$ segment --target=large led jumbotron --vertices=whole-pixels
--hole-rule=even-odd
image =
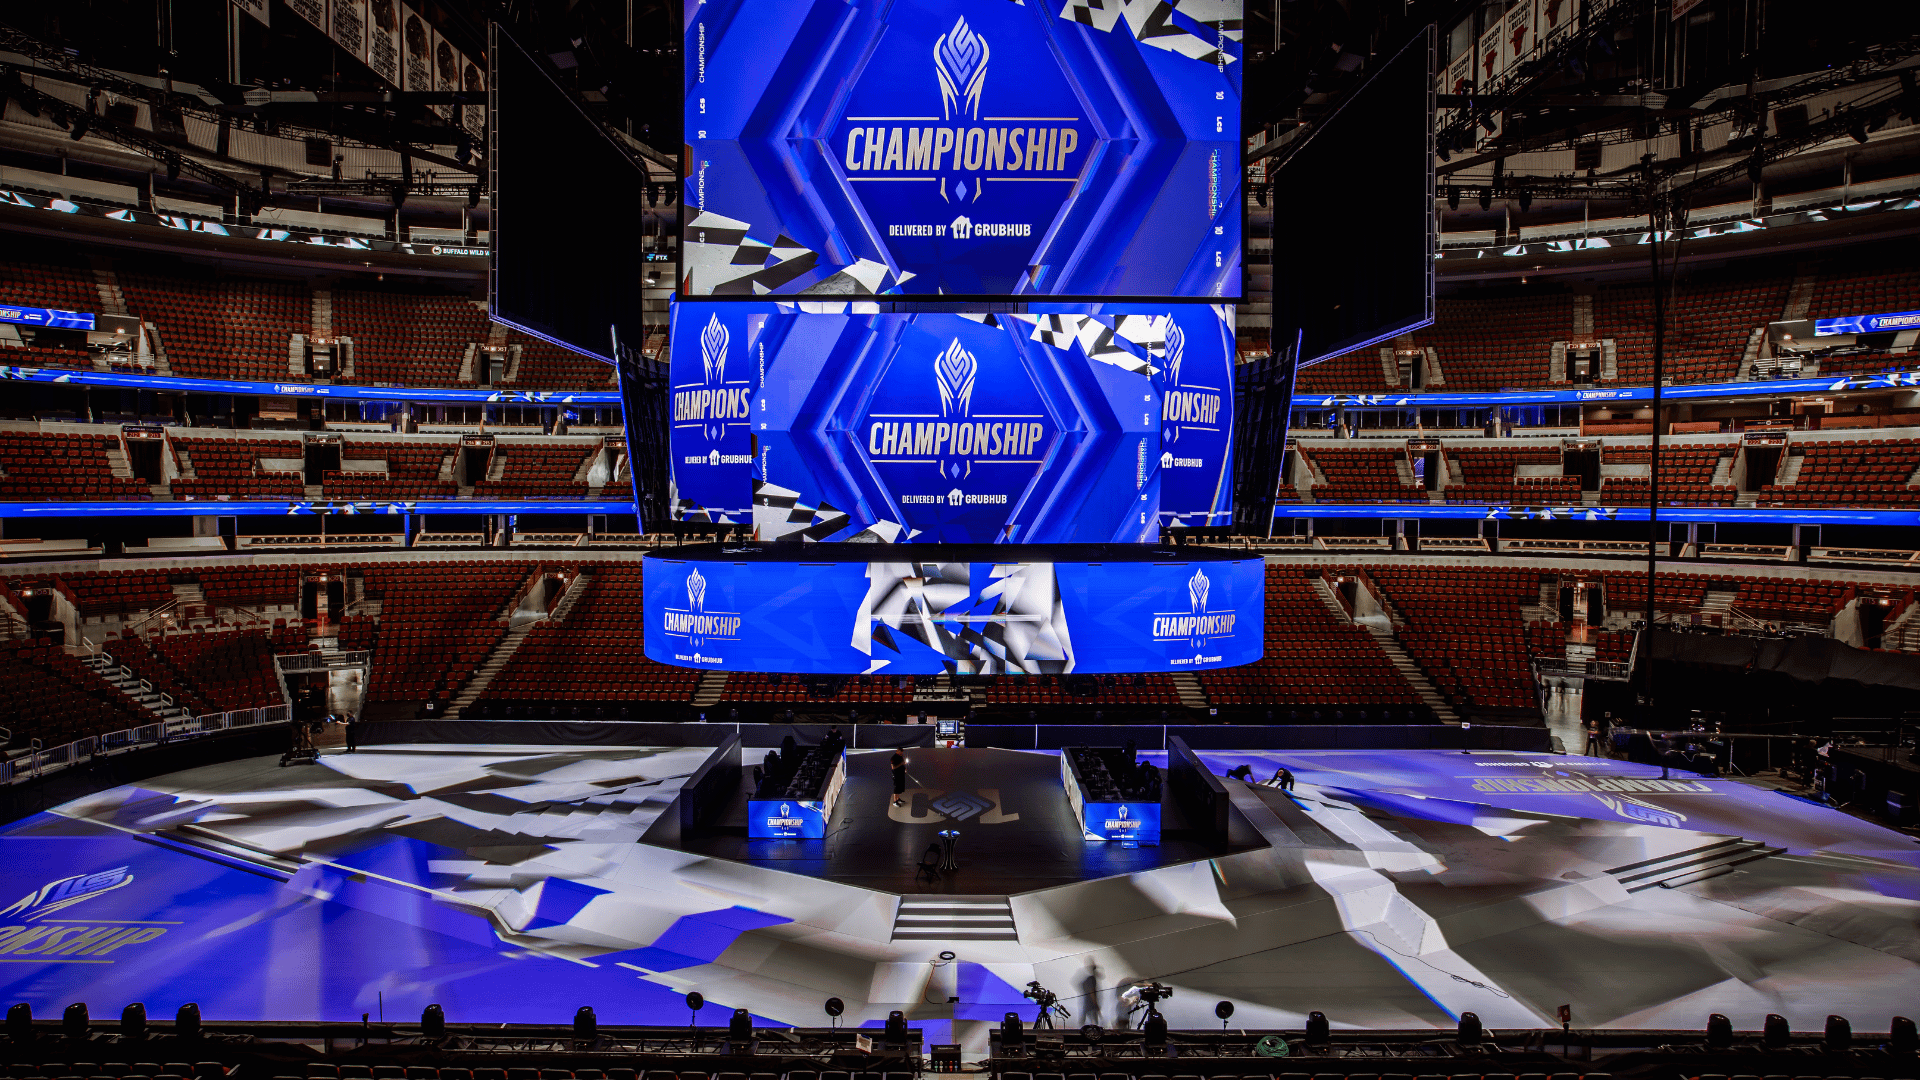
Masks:
[[[674,305],[670,374],[672,478],[676,518],[745,524],[762,540],[821,541],[860,539],[907,543],[1105,543],[1155,540],[1162,525],[1218,526],[1231,518],[1233,308],[1225,305],[1092,305],[1071,313],[979,314],[877,312],[869,305],[681,303]]]
[[[703,0],[686,5],[683,297],[902,295],[1237,299],[1241,294],[1240,106],[1242,0]]]

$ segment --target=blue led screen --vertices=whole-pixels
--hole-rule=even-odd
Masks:
[[[806,547],[789,559],[735,558],[727,553],[763,548],[713,547],[699,557],[648,556],[644,564],[645,649],[649,658],[667,665],[715,670],[836,674],[879,673],[1089,674],[1200,670],[1253,663],[1263,655],[1264,567],[1257,559],[1121,559],[1095,554],[1076,561],[1069,547],[1048,559],[1046,547],[1018,551],[1022,561],[968,561],[972,555],[948,553],[949,561],[907,561],[914,548],[873,544],[871,553]]]
[[[684,180],[682,296],[820,295],[1171,297],[1241,296],[1241,0],[1187,0],[1174,4],[975,2],[971,0],[706,0],[685,6],[685,130],[691,159]]]

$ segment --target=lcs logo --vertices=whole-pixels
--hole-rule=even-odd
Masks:
[[[686,589],[690,611],[695,614],[701,613],[703,609],[706,581],[696,568],[689,575],[686,581]]]
[[[674,396],[674,421],[687,426],[697,426],[709,441],[717,442],[724,436],[727,421],[746,421],[749,415],[749,389],[745,384],[728,387],[725,378],[731,332],[714,314],[699,335],[702,366],[702,382],[694,389],[676,389]]]
[[[1156,613],[1153,622],[1153,637],[1159,641],[1185,641],[1190,647],[1203,648],[1209,638],[1232,636],[1237,614],[1231,611],[1214,611],[1209,608],[1210,580],[1202,569],[1197,569],[1187,583],[1190,605],[1188,612],[1172,613]]]
[[[1163,401],[1163,441],[1178,442],[1183,427],[1194,426],[1212,428],[1218,425],[1221,416],[1222,396],[1217,388],[1200,386],[1183,388],[1182,375],[1185,335],[1177,323],[1169,323],[1165,348],[1167,380]]]
[[[933,789],[917,788],[906,791],[903,804],[889,806],[889,817],[898,822],[912,824],[936,823],[943,821],[962,822],[975,819],[982,825],[1019,821],[1020,814],[1004,812],[999,789],[985,788],[972,792],[943,792]]]
[[[978,120],[979,100],[990,52],[985,38],[973,32],[962,15],[951,30],[936,40],[933,51],[934,65],[942,97],[943,119],[951,121],[957,117]]]
[[[689,574],[685,582],[687,608],[678,610],[669,607],[663,612],[665,632],[669,635],[688,638],[690,644],[697,647],[703,645],[708,637],[737,640],[742,621],[738,614],[706,611],[704,603],[707,581],[696,567]]]
[[[1188,585],[1192,607],[1192,612],[1196,615],[1204,614],[1207,609],[1207,597],[1210,590],[1210,581],[1205,575],[1203,571],[1196,570],[1195,575],[1189,580]]]
[[[25,919],[38,918],[132,883],[133,876],[126,866],[106,871],[61,879],[47,884],[0,912],[0,919]]]
[[[977,360],[963,348],[956,338],[946,350],[935,359],[934,369],[944,417],[964,419],[970,415],[970,401],[978,366]]]

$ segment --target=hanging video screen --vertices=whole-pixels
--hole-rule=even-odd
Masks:
[[[964,0],[709,0],[689,5],[686,32],[682,297],[861,296],[1144,298],[1241,298],[1242,199],[1240,134],[1242,1],[981,3]]]

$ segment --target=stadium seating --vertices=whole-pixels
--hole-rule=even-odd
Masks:
[[[447,702],[506,633],[502,609],[530,573],[527,564],[500,562],[377,564],[365,568],[366,593],[382,602],[377,622],[362,616],[342,620],[339,636],[342,649],[371,648],[375,654],[365,700],[370,704],[398,704],[408,710],[430,698]]]
[[[149,500],[152,496],[149,486],[136,479],[115,477],[108,451],[120,449],[117,435],[5,432],[0,434],[0,499],[19,500],[98,501],[126,501]]]
[[[1669,506],[1731,506],[1737,497],[1737,489],[1730,483],[1712,484],[1713,477],[1723,457],[1731,457],[1738,447],[1733,444],[1663,444],[1661,450],[1661,504]],[[1646,505],[1651,480],[1644,476],[1611,476],[1603,478],[1598,503],[1605,506]],[[1645,465],[1651,462],[1651,451],[1645,448],[1608,446],[1603,451],[1602,465]]]
[[[99,293],[91,271],[82,267],[57,263],[22,262],[8,259],[0,267],[0,304],[44,307],[83,312],[97,312],[100,307]]]
[[[1328,480],[1327,484],[1313,484],[1312,494],[1316,502],[1403,502],[1424,503],[1429,501],[1426,489],[1403,481],[1398,476],[1396,462],[1405,459],[1405,450],[1358,447],[1303,446],[1302,450]]]
[[[267,471],[260,459],[300,460],[304,452],[299,441],[244,439],[198,439],[174,436],[170,441],[184,471],[191,470],[194,478],[176,478],[168,488],[178,498],[210,498],[288,500],[303,498],[304,483],[301,471]]]
[[[290,372],[289,351],[292,335],[311,333],[312,299],[305,285],[254,279],[234,279],[197,275],[178,268],[164,275],[142,270],[121,270],[118,275],[129,308],[142,318],[157,325],[172,372],[177,376],[281,382],[307,380],[307,376]]]
[[[139,707],[61,647],[44,639],[0,641],[0,722],[12,735],[9,747],[22,748],[35,738],[48,747],[90,736],[156,723],[158,718]]]
[[[1520,606],[1539,602],[1540,574],[1539,570],[1371,567],[1366,571],[1405,621],[1395,635],[1441,693],[1455,708],[1498,715],[1537,710],[1530,666],[1531,649]]]
[[[457,386],[467,347],[487,341],[490,325],[483,307],[464,297],[396,291],[371,291],[360,289],[333,289],[333,333],[353,340],[353,377],[341,377],[342,382],[430,386]]]
[[[1805,455],[1794,484],[1767,484],[1760,490],[1757,505],[1798,507],[1803,506],[1910,507],[1920,503],[1920,486],[1913,482],[1920,467],[1920,439],[1863,439],[1797,443],[1794,452]]]
[[[1419,695],[1397,670],[1370,632],[1336,617],[1314,592],[1316,587],[1303,570],[1269,565],[1266,569],[1265,655],[1259,662],[1246,667],[1200,672],[1197,677],[1211,704],[1225,706],[1351,706],[1356,710],[1347,719],[1359,720],[1358,709],[1404,709],[1421,704]]]
[[[349,439],[342,450],[343,461],[383,461],[386,471],[327,471],[323,476],[323,496],[333,499],[449,499],[458,495],[459,484],[452,479],[440,479],[442,472],[451,470],[454,456],[458,451],[458,442],[375,442]]]
[[[616,388],[617,382],[612,367],[600,361],[579,355],[550,343],[515,332],[508,335],[508,344],[521,346],[520,359],[509,384],[515,388],[608,390]]]
[[[538,623],[483,692],[483,700],[505,702],[548,701],[585,702],[686,702],[699,682],[700,672],[664,666],[645,658],[643,621],[634,616],[641,606],[642,576],[638,563],[597,565],[578,587],[584,590],[563,621]]]
[[[499,479],[481,479],[473,485],[473,495],[478,498],[494,497],[578,499],[587,495],[588,484],[572,479],[598,448],[579,444],[542,445],[516,442],[495,445],[493,464],[500,467]]]
[[[1578,504],[1581,500],[1580,478],[1561,475],[1547,476],[1518,476],[1515,469],[1521,465],[1560,466],[1562,458],[1558,448],[1504,448],[1481,450],[1449,446],[1446,451],[1448,460],[1458,462],[1461,479],[1446,486],[1445,495],[1448,503],[1531,504],[1535,503]]]

